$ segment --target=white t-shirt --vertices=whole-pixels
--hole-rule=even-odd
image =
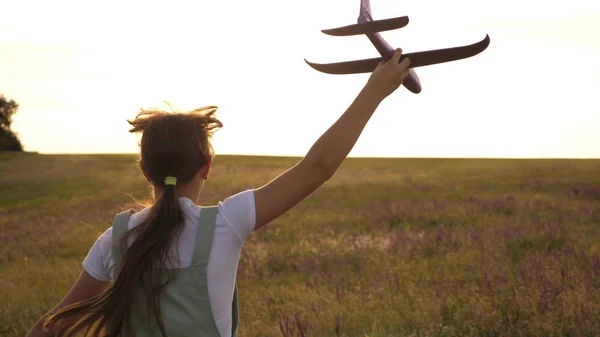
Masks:
[[[238,262],[242,246],[255,227],[255,211],[254,190],[246,190],[230,197],[218,203],[218,212],[212,246],[207,271],[209,297],[215,321],[221,336],[230,336],[232,326],[232,302]],[[97,240],[90,250],[83,263],[83,268],[92,276],[99,280],[106,281],[113,281],[114,275],[114,261],[112,255],[112,227],[109,227]],[[181,233],[178,248],[180,267],[189,267],[196,242],[196,231],[199,223],[200,209],[191,199],[181,197],[179,201],[185,217],[185,226]],[[130,216],[128,227],[130,229],[140,224],[147,215],[149,207]]]

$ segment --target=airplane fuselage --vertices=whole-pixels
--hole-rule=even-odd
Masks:
[[[367,33],[365,34],[382,57],[386,61],[390,59],[395,49],[383,38],[379,32],[374,33]],[[410,92],[417,93],[421,92],[421,86],[420,81],[416,73],[413,69],[409,69],[409,75],[403,82],[403,84]],[[360,14],[357,20],[357,24],[364,24],[373,20],[371,13],[370,4],[370,0],[361,0]]]

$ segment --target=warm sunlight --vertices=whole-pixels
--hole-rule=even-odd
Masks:
[[[330,37],[319,30],[356,23],[359,1],[328,0],[240,2],[128,2],[106,1],[93,3],[59,0],[51,2],[15,1],[2,5],[7,13],[0,24],[1,73],[0,93],[20,103],[13,126],[27,150],[45,153],[120,153],[137,151],[136,138],[128,133],[127,120],[143,107],[164,106],[163,101],[169,101],[176,108],[186,109],[215,104],[225,127],[215,135],[216,152],[226,154],[303,155],[313,143],[345,109],[366,80],[368,75],[326,75],[309,68],[303,59],[321,63],[375,57],[377,52],[365,37]],[[465,157],[533,157],[600,158],[600,117],[597,97],[600,66],[600,3],[583,0],[571,1],[568,7],[562,2],[508,0],[492,4],[470,0],[418,2],[371,0],[375,19],[409,15],[411,22],[406,28],[382,34],[392,44],[408,52],[470,44],[489,34],[492,42],[486,51],[470,59],[416,69],[424,89],[417,96],[402,88],[385,101],[366,128],[350,156]]]

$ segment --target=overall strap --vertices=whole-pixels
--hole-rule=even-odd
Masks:
[[[120,270],[121,263],[124,252],[123,250],[124,246],[122,246],[120,240],[123,236],[128,230],[128,224],[130,217],[134,212],[134,210],[130,209],[117,214],[113,220],[112,229],[112,253],[115,265],[114,266],[114,279],[116,279]]]
[[[238,290],[237,283],[236,283],[233,297],[232,308],[232,337],[236,337],[237,335],[237,330],[239,322],[239,317],[238,298],[238,294],[237,296]]]
[[[206,267],[208,264],[212,245],[217,214],[218,206],[211,206],[209,207],[202,207],[201,209],[199,223],[196,236],[196,243],[192,260],[192,264]]]
[[[206,278],[207,269],[212,245],[218,210],[218,206],[201,207],[199,224],[196,237],[196,244],[192,261],[192,264],[202,270]],[[239,320],[238,298],[237,283],[235,287],[232,304],[232,336],[236,337]],[[202,286],[200,288],[202,297],[209,298],[207,283],[207,280],[206,282],[201,282]],[[210,305],[210,301],[206,301],[204,305],[206,305],[206,312],[212,312]]]

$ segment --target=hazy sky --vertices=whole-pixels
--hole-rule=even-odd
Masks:
[[[304,58],[320,63],[375,57],[377,52],[365,36],[333,37],[322,34],[319,30],[356,23],[360,0],[248,1],[126,1],[23,0],[3,2],[0,26],[0,92],[21,104],[13,124],[27,150],[45,153],[137,153],[137,138],[128,133],[128,120],[144,107],[162,107],[165,100],[181,110],[216,104],[224,127],[215,135],[214,144],[218,154],[302,155],[345,110],[365,82],[369,75],[328,75],[317,72],[304,63]],[[470,59],[416,69],[424,89],[418,96],[402,88],[385,100],[369,123],[351,156],[487,157],[569,157],[600,158],[600,1],[583,0],[563,1],[521,0],[486,1],[464,0],[427,0],[411,1],[371,0],[374,17],[380,19],[408,15],[411,21],[406,28],[382,33],[392,45],[401,47],[406,53],[475,43],[489,33],[492,42],[486,51]]]

